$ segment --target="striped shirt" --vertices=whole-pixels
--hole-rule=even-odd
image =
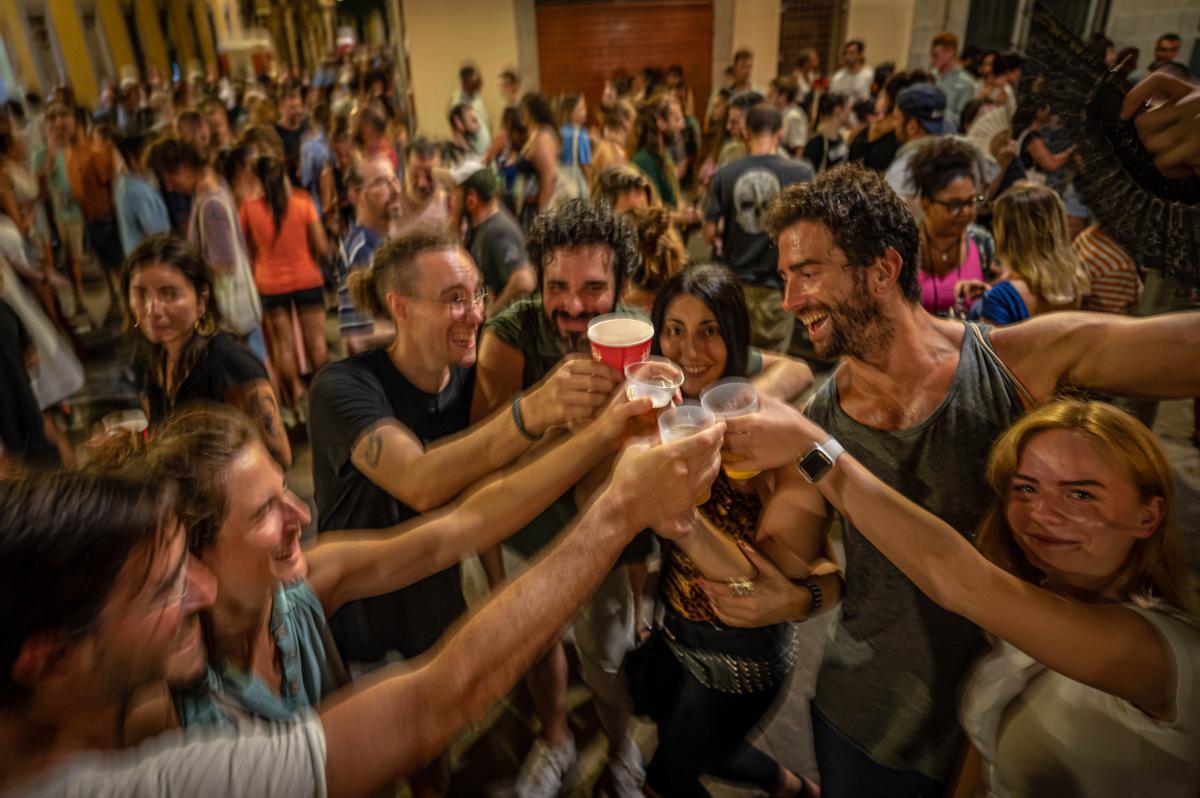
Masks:
[[[1091,283],[1090,292],[1084,297],[1083,308],[1088,310],[1124,314],[1131,314],[1141,292],[1141,284],[1136,263],[1120,245],[1094,224],[1083,231],[1074,240],[1072,246],[1083,264]]]

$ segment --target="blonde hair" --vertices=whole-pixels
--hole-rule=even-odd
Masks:
[[[356,307],[376,318],[390,319],[386,294],[393,292],[408,294],[414,289],[416,257],[425,251],[434,250],[455,249],[459,245],[447,231],[428,228],[417,230],[389,241],[376,251],[367,267],[352,270],[347,279],[348,290],[352,301]]]
[[[1025,183],[1014,186],[997,199],[993,207],[993,222],[997,253],[1004,265],[1025,281],[1032,292],[1052,305],[1069,305],[1078,302],[1089,287],[1089,281],[1079,259],[1071,245],[1065,206],[1056,192],[1046,186]]]
[[[1012,480],[1026,445],[1037,435],[1048,430],[1065,430],[1089,435],[1123,465],[1143,501],[1159,496],[1163,501],[1163,516],[1157,529],[1148,537],[1136,540],[1125,563],[1109,579],[1103,590],[1144,607],[1156,599],[1195,616],[1197,611],[1195,577],[1177,525],[1172,472],[1165,453],[1152,432],[1133,416],[1107,403],[1066,396],[1030,412],[1006,430],[992,447],[986,477],[996,496],[975,538],[978,549],[987,559],[1024,580],[1037,583],[1043,573],[1029,562],[1014,539],[1004,512]]]

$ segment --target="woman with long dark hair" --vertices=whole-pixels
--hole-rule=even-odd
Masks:
[[[271,341],[272,362],[277,372],[287,405],[305,417],[301,400],[306,391],[297,361],[292,314],[293,307],[298,312],[305,347],[313,370],[318,370],[328,359],[324,325],[325,309],[323,277],[315,259],[326,256],[328,245],[323,225],[310,196],[303,192],[293,191],[282,161],[269,155],[254,160],[253,170],[262,185],[264,195],[245,201],[239,213],[248,248],[254,263],[255,280],[262,302]]]
[[[646,667],[659,691],[651,714],[658,727],[658,747],[647,769],[646,788],[660,796],[706,795],[698,779],[703,774],[757,786],[771,795],[804,795],[811,787],[767,755],[743,740],[773,705],[794,662],[797,643],[792,625],[784,623],[753,629],[735,629],[719,622],[701,586],[703,579],[721,580],[752,575],[738,549],[738,540],[761,548],[799,579],[810,575],[793,569],[797,556],[816,566],[824,558],[823,541],[788,541],[786,531],[778,526],[779,508],[790,505],[799,476],[795,468],[784,468],[736,485],[723,471],[712,486],[709,499],[699,507],[697,521],[729,556],[715,556],[689,544],[689,537],[664,545],[660,590],[666,644],[652,649],[653,661]],[[751,348],[749,317],[739,280],[721,266],[704,265],[676,273],[658,292],[651,317],[656,331],[653,350],[674,360],[684,371],[683,395],[693,400],[706,385],[725,377],[750,378],[761,394],[794,402],[812,383],[811,371],[802,362]],[[826,596],[836,591],[836,584],[828,584]]]
[[[165,234],[147,238],[125,259],[120,288],[127,301],[125,326],[136,344],[135,370],[141,374],[139,386],[143,407],[152,428],[160,424],[177,409],[196,401],[220,402],[242,409],[253,419],[270,454],[284,467],[290,466],[292,455],[288,439],[280,419],[278,402],[261,362],[235,337],[219,330],[220,315],[214,300],[213,277],[196,249],[179,237]]]

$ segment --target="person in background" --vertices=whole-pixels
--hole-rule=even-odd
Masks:
[[[388,239],[390,221],[398,213],[401,185],[388,158],[382,155],[368,158],[351,167],[345,176],[347,196],[354,209],[355,218],[342,241],[337,261],[338,314],[340,334],[349,356],[391,343],[395,333],[389,318],[373,318],[353,302],[349,286],[350,278],[354,271],[369,267],[375,252]]]
[[[514,69],[504,69],[499,76],[501,93],[505,103],[505,108],[512,108],[518,105],[521,94],[521,80],[519,75]]]
[[[461,102],[451,107],[448,118],[451,130],[451,139],[449,143],[455,161],[478,155],[477,145],[481,128],[481,124],[473,108],[469,103]]]
[[[211,145],[214,151],[219,154],[231,148],[235,143],[233,134],[230,127],[229,114],[225,106],[219,99],[211,98],[203,103],[201,107],[204,118],[208,125],[211,135]]]
[[[817,82],[821,77],[819,70],[820,66],[820,56],[815,48],[803,48],[797,58],[796,66],[791,75],[797,86],[797,100],[802,108],[808,107]]]
[[[147,156],[147,162],[164,188],[188,196],[191,208],[187,226],[187,239],[213,271],[229,281],[229,306],[217,308],[220,316],[213,316],[235,333],[244,337],[249,348],[262,362],[266,363],[266,347],[261,328],[261,304],[254,286],[250,262],[238,217],[238,208],[228,185],[194,147],[178,139],[167,138],[154,143]],[[215,295],[209,299],[217,306],[223,300]]]
[[[40,406],[31,382],[30,366],[36,363],[36,348],[19,316],[2,297],[4,285],[0,285],[0,376],[6,389],[0,393],[0,467],[35,467],[60,465],[62,461],[60,452],[47,436]],[[6,277],[0,275],[0,282]]]
[[[423,228],[449,229],[449,198],[448,193],[437,178],[436,173],[440,165],[440,151],[432,140],[418,136],[405,147],[405,168],[403,178],[403,189],[397,197],[396,213],[390,218],[389,237],[396,238],[412,231]]]
[[[556,196],[560,180],[559,157],[561,146],[553,114],[547,102],[540,94],[529,92],[522,97],[518,112],[525,138],[517,152],[516,171],[524,179],[515,214],[524,228],[528,230],[534,216],[550,208]]]
[[[637,113],[630,102],[622,100],[615,103],[611,109],[603,109],[600,129],[598,135],[594,137],[592,164],[593,177],[597,180],[600,174],[610,167],[622,166],[628,163],[629,156],[625,148],[630,136]]]
[[[797,103],[798,87],[791,78],[774,78],[771,83],[767,101],[775,105],[783,115],[783,126],[781,140],[781,145],[788,155],[794,158],[799,157],[808,140],[809,128],[809,120],[807,114]]]
[[[936,84],[946,96],[946,115],[959,131],[966,129],[959,122],[963,107],[975,97],[975,84],[973,78],[960,62],[958,50],[959,40],[957,35],[951,32],[941,32],[934,37],[931,44],[931,67],[936,79]]]
[[[128,305],[125,327],[137,350],[135,370],[140,376],[139,388],[143,409],[152,428],[160,423],[176,409],[192,402],[207,401],[227,404],[242,410],[254,422],[269,453],[286,469],[292,462],[291,447],[280,415],[279,404],[263,365],[232,335],[219,331],[220,312],[213,300],[214,292],[210,269],[194,247],[171,233],[146,238],[125,260],[121,283]]]
[[[170,232],[171,228],[167,207],[153,179],[153,172],[146,166],[143,158],[147,143],[147,136],[135,133],[121,137],[116,145],[124,163],[124,168],[118,172],[114,189],[114,198],[119,231],[122,247],[127,257],[146,238],[153,235]]]
[[[189,143],[193,146],[208,160],[212,160],[215,155],[211,131],[206,119],[200,112],[191,109],[181,112],[175,124],[176,133],[180,139]]]
[[[482,76],[478,68],[473,64],[463,64],[459,71],[460,88],[453,97],[451,102],[452,106],[465,103],[471,106],[479,123],[479,129],[473,141],[475,154],[482,156],[487,152],[491,144],[491,131],[490,118],[487,108],[482,99],[481,92],[483,84]]]
[[[694,224],[699,218],[699,212],[695,207],[686,203],[681,191],[675,166],[670,154],[670,146],[683,131],[684,120],[680,104],[672,95],[663,93],[648,100],[640,108],[631,138],[631,148],[635,150],[630,162],[647,176],[662,202],[671,212],[673,222],[682,225]]]
[[[629,275],[620,296],[620,304],[649,313],[657,292],[668,278],[682,270],[686,265],[688,254],[684,243],[677,230],[670,222],[670,216],[666,209],[660,206],[647,207],[628,207],[623,212],[636,232],[641,260],[641,265]]]
[[[274,129],[282,142],[282,156],[288,178],[294,186],[305,186],[301,172],[301,148],[309,127],[309,120],[305,117],[304,102],[305,86],[295,81],[290,81],[284,86],[279,96],[279,112],[277,120],[272,120]]]
[[[354,147],[348,124],[344,121],[338,120],[330,139],[331,156],[324,166],[319,179],[319,191],[321,198],[322,215],[331,240],[338,241],[347,235],[355,220],[355,206],[349,195],[348,177],[351,171],[360,161],[360,156]]]
[[[328,243],[321,221],[310,195],[292,187],[285,173],[283,161],[264,155],[254,162],[253,169],[263,187],[263,196],[246,201],[240,209],[239,218],[253,265],[256,287],[260,296],[271,339],[271,360],[281,385],[285,421],[292,415],[301,425],[307,421],[304,385],[295,349],[293,309],[298,316],[304,344],[313,373],[317,371],[328,361],[325,325],[324,279],[317,262],[327,255]]]
[[[1083,301],[1083,309],[1087,310],[1132,315],[1135,309],[1142,290],[1141,270],[1125,249],[1107,234],[1100,223],[1095,223],[1084,230],[1072,240],[1071,246],[1088,276],[1090,288]]]
[[[923,308],[932,315],[963,317],[978,300],[991,277],[996,248],[990,234],[974,223],[980,204],[982,191],[977,178],[978,166],[974,148],[958,139],[948,137],[937,140],[915,154],[909,165],[911,178],[922,212],[920,226],[920,267],[917,274]]]
[[[749,111],[763,101],[763,97],[759,92],[750,91],[730,96],[724,129],[727,137],[719,152],[716,165],[720,167],[747,155],[747,144],[748,134],[746,122]]]
[[[895,131],[901,146],[885,174],[885,179],[898,195],[910,203],[915,193],[911,178],[910,160],[925,146],[927,138],[944,136],[947,132],[945,113],[945,95],[933,85],[917,83],[903,90],[897,97],[895,112]]]
[[[615,213],[621,213],[634,208],[648,208],[654,205],[660,205],[653,188],[645,174],[631,166],[614,166],[599,173],[591,195],[593,203],[607,203]]]
[[[566,94],[561,97],[559,112],[560,124],[558,129],[561,142],[561,150],[559,154],[559,172],[569,196],[585,198],[588,194],[588,188],[593,177],[591,142],[585,126],[587,121],[587,108],[586,97],[581,94]]]
[[[469,223],[464,245],[482,274],[484,284],[494,298],[489,304],[486,315],[490,318],[514,301],[533,293],[537,288],[535,271],[525,251],[524,235],[514,217],[500,202],[499,178],[494,170],[476,161],[466,161],[453,171],[453,179],[457,187],[455,202]]]
[[[813,179],[813,171],[805,162],[788,159],[777,154],[782,118],[777,108],[764,103],[751,110],[747,122],[750,154],[717,170],[711,182],[702,235],[741,281],[750,316],[751,343],[768,351],[786,352],[790,346],[796,318],[781,306],[780,278],[776,268],[777,249],[771,245],[763,224],[769,205],[785,187]]]
[[[1064,204],[1058,194],[1044,185],[1018,184],[1000,196],[993,205],[993,227],[1000,275],[972,310],[972,315],[994,325],[1010,324],[1033,316],[1056,311],[1079,309],[1089,289],[1087,274],[1071,246]]]
[[[899,94],[912,85],[929,82],[928,77],[923,71],[917,71],[895,73],[888,79],[875,103],[875,118],[851,141],[849,158],[875,171],[887,172],[902,144],[896,132],[899,123],[895,105]]]
[[[356,141],[360,148],[365,159],[381,155],[388,158],[394,171],[399,171],[401,163],[397,149],[388,139],[388,126],[387,119],[377,111],[368,106],[359,112],[357,116]]]
[[[851,40],[845,43],[842,52],[842,68],[835,73],[830,81],[829,90],[850,98],[854,101],[870,98],[873,70],[866,62],[864,55],[866,45],[860,40]]]
[[[852,112],[849,98],[830,91],[819,98],[815,135],[804,148],[803,156],[818,173],[846,161],[849,155],[849,148],[843,136],[843,132],[849,125]]]

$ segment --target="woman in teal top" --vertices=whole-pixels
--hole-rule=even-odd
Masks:
[[[255,428],[241,415],[223,406],[193,405],[160,425],[143,456],[156,468],[178,480],[184,500],[179,519],[189,529],[189,548],[216,576],[218,588],[216,603],[203,617],[208,660],[203,680],[193,688],[173,688],[174,718],[161,696],[135,709],[136,736],[152,733],[175,720],[182,726],[234,723],[240,716],[282,721],[304,707],[314,706],[345,680],[331,637],[325,631],[326,618],[347,602],[394,591],[447,567],[473,552],[494,546],[527,523],[618,447],[627,420],[650,409],[649,400],[616,400],[595,421],[532,460],[485,478],[444,511],[422,515],[390,529],[323,534],[319,543],[305,551],[300,546],[301,531],[311,518],[306,504],[287,489],[283,473],[258,438]]]

